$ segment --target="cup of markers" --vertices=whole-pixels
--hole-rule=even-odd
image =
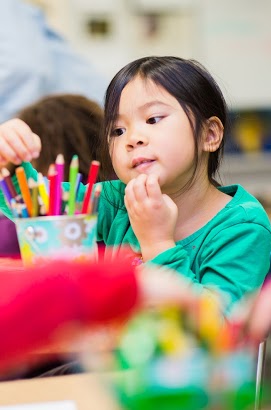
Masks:
[[[6,202],[10,209],[14,218],[22,260],[25,265],[31,265],[45,262],[49,260],[61,259],[77,261],[81,261],[96,258],[97,254],[96,238],[98,207],[101,190],[101,184],[94,185],[97,179],[100,164],[97,160],[91,162],[88,178],[87,188],[84,196],[80,195],[80,184],[82,176],[79,172],[79,161],[78,156],[74,155],[69,167],[69,184],[63,184],[65,164],[63,155],[59,153],[55,163],[50,165],[47,178],[38,172],[37,181],[31,178],[27,180],[25,172],[22,166],[16,168],[16,175],[20,192],[16,190],[9,172],[5,167],[1,170],[0,185],[5,197]]]

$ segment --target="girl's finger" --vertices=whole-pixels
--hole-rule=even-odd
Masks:
[[[41,149],[41,145],[40,138],[36,135],[38,134],[33,133],[29,126],[21,120],[19,119],[14,119],[10,127],[16,134],[17,136],[17,141],[20,140],[24,147],[24,148],[31,157],[31,159],[33,158],[37,158]],[[27,160],[31,160],[29,159],[24,159]]]
[[[42,146],[41,141],[38,135],[34,133],[33,134],[33,145],[31,149],[32,154],[33,158],[37,158],[39,157]]]
[[[149,175],[147,178],[146,183],[146,187],[147,193],[150,199],[159,200],[161,200],[161,194],[162,196],[160,185],[159,187],[158,177],[155,175]]]
[[[31,154],[28,150],[28,144],[32,139],[32,132],[28,125],[21,120],[17,119],[13,119],[6,122],[0,126],[1,140],[5,140],[6,144],[10,146],[11,150],[15,152],[17,157],[21,160],[31,160]],[[9,150],[9,157],[11,155]],[[10,159],[13,160],[12,156]]]
[[[0,148],[1,156],[4,160],[6,162],[11,162],[17,165],[18,163],[19,165],[22,161],[21,157],[19,156],[17,152],[6,140],[3,136],[2,137],[0,140]]]
[[[135,200],[134,193],[134,189],[133,187],[134,183],[134,179],[127,184],[127,185],[125,189],[125,199],[126,203],[129,207],[133,204]]]
[[[133,191],[134,197],[137,202],[141,203],[148,198],[147,190],[146,189],[146,185],[147,175],[143,174],[142,174],[135,178],[135,179],[133,183]]]
[[[24,142],[17,130],[15,129],[10,128],[8,131],[3,134],[3,138],[10,148],[16,155],[20,160],[20,162],[25,161],[31,161],[32,157],[31,153]]]
[[[35,158],[36,157],[32,154],[36,154],[40,152],[41,148],[41,144],[40,139],[37,134],[33,133],[30,127],[23,121],[17,118],[14,119],[9,121],[5,124],[5,125],[8,132],[4,133],[6,134],[6,138],[11,139],[12,139],[12,134],[10,134],[10,130],[13,130],[17,137],[17,141],[19,139],[23,145],[24,146],[23,150],[26,149],[26,150],[31,156]]]

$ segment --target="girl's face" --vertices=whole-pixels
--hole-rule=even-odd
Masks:
[[[144,80],[137,76],[125,86],[121,94],[118,117],[110,135],[110,149],[113,166],[118,177],[126,184],[141,173],[157,175],[163,193],[174,193],[183,187],[190,179],[194,170],[194,154],[195,150],[192,130],[187,116],[177,100],[162,87],[149,80]]]

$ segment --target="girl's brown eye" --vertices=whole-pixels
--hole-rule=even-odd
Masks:
[[[111,135],[114,137],[121,136],[124,132],[125,131],[121,128],[116,128],[118,129],[113,130]]]
[[[163,117],[160,117],[156,116],[158,117],[153,117],[149,118],[146,122],[149,124],[154,124],[158,123],[161,119]]]

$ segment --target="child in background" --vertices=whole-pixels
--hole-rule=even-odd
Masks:
[[[78,155],[79,159],[79,171],[82,175],[82,182],[86,184],[88,173],[90,160],[101,160],[101,133],[104,116],[102,108],[95,102],[81,95],[71,94],[60,94],[47,96],[28,106],[23,109],[18,113],[17,117],[24,121],[41,140],[42,152],[39,158],[33,159],[31,162],[35,169],[45,175],[47,175],[49,165],[54,162],[58,154],[62,153],[66,163],[70,163],[73,155]],[[66,166],[64,178],[67,182],[69,178],[69,170]]]
[[[50,164],[54,162],[58,154],[62,153],[66,162],[70,163],[73,155],[77,154],[80,159],[79,166],[79,171],[82,175],[82,182],[86,183],[89,169],[89,162],[93,159],[100,159],[101,142],[100,137],[103,121],[103,110],[97,103],[81,95],[71,94],[60,94],[47,96],[26,107],[19,112],[17,117],[25,122],[31,129],[35,133],[40,136],[42,147],[42,155],[32,160],[32,164],[38,171],[46,175]],[[14,223],[11,223],[4,215],[0,215],[0,224],[1,230],[5,233],[0,240],[0,256],[19,256],[20,252]],[[65,180],[68,181],[68,169],[66,166],[65,173]],[[13,167],[10,167],[10,171],[13,172]]]
[[[227,300],[223,300],[223,313],[228,316],[233,304],[249,292],[259,289],[268,271],[271,246],[271,232],[269,220],[261,204],[240,185],[220,186],[216,179],[222,154],[227,123],[227,113],[226,104],[220,89],[209,73],[197,62],[175,57],[145,57],[132,62],[118,72],[108,87],[105,103],[105,126],[104,137],[106,149],[103,161],[110,155],[114,170],[120,180],[104,182],[99,206],[98,239],[106,244],[115,255],[124,247],[128,245],[133,253],[133,263],[141,262],[162,265],[174,269],[192,281],[200,291],[207,289],[211,293],[215,290],[227,295]],[[38,137],[28,129],[26,133],[25,125],[19,123],[15,134],[11,130],[12,121],[1,125],[0,132],[2,142],[0,149],[2,161],[20,162],[37,156],[40,149]],[[36,178],[36,172],[28,162],[23,166],[28,177]],[[7,216],[13,218],[1,194],[0,206]],[[82,184],[80,192],[82,198],[86,189]]]

